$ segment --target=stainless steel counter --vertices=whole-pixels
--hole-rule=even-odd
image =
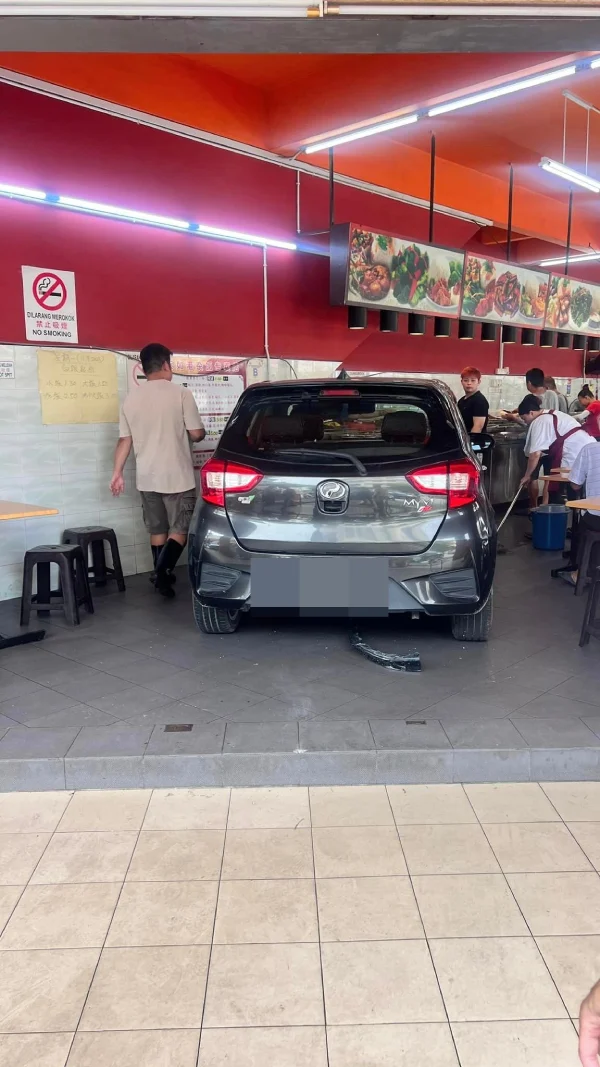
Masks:
[[[492,505],[508,503],[512,500],[517,490],[519,482],[525,471],[527,462],[523,449],[527,431],[522,425],[490,419],[487,430],[494,438],[494,448],[491,452],[487,482]]]

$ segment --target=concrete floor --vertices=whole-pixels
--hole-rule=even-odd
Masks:
[[[526,783],[465,785],[97,791],[0,794],[0,1063],[11,1067],[224,1067],[418,1067],[575,1067],[577,1060],[576,1016],[581,999],[598,976],[600,928],[600,783]]]
[[[421,674],[392,673],[366,660],[350,648],[345,622],[246,620],[235,636],[203,636],[194,629],[185,569],[179,574],[177,599],[169,603],[156,595],[145,576],[128,577],[125,595],[109,589],[95,591],[96,614],[71,631],[60,615],[52,615],[44,643],[0,651],[0,790],[197,785],[302,785],[600,778],[600,660],[596,641],[580,650],[577,643],[585,601],[548,573],[557,560],[522,543],[523,521],[516,520],[505,535],[508,552],[498,559],[493,637],[486,645],[454,642],[445,621],[412,622],[399,619],[364,626],[363,634],[375,646],[392,652],[418,648],[424,669]],[[18,618],[18,601],[1,605],[0,630]],[[177,724],[192,727],[184,732],[164,729]]]

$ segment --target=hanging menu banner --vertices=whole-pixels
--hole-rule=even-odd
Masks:
[[[465,253],[407,239],[381,234],[356,225],[333,226],[331,238],[332,270],[332,302],[360,306],[458,318]]]
[[[460,314],[462,318],[524,326],[540,330],[544,328],[550,274],[505,262],[467,253],[462,290],[462,298]]]
[[[600,286],[567,277],[553,275],[550,280],[549,294],[545,322],[545,328],[552,330],[557,330],[579,334],[600,334]]]

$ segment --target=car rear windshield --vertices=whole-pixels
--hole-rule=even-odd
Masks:
[[[256,462],[261,457],[264,461],[310,463],[312,459],[327,462],[328,453],[334,466],[345,462],[340,453],[352,455],[367,467],[392,464],[397,461],[428,456],[454,449],[459,445],[456,429],[440,393],[430,388],[394,386],[355,386],[339,389],[322,385],[288,389],[251,390],[244,395],[224,432],[219,449]]]

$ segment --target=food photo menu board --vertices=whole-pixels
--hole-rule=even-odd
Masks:
[[[600,334],[600,286],[567,277],[553,275],[550,280],[549,295],[545,323],[546,329],[575,333]]]
[[[345,224],[332,227],[332,302],[360,306],[458,318],[464,261],[463,252],[378,233],[359,226]]]
[[[463,318],[518,325],[540,330],[544,328],[550,276],[546,273],[473,254],[467,252],[462,290],[462,300],[460,314]]]

